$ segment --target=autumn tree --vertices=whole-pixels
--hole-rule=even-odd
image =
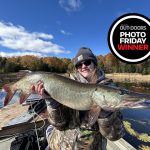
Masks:
[[[0,57],[0,71],[1,73],[5,72],[4,68],[5,69],[6,60],[7,61],[6,57]]]

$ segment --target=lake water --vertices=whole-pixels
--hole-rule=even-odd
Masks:
[[[150,150],[150,141],[148,140],[147,142],[147,138],[148,139],[150,139],[150,109],[145,110],[143,109],[125,109],[123,110],[122,111],[123,117],[124,119],[122,120],[127,121],[130,123],[131,123],[131,128],[137,133],[139,134],[137,135],[143,136],[141,135],[146,135],[145,137],[141,138],[140,137],[135,135],[134,137],[131,133],[127,132],[126,133],[124,137],[122,137],[137,149],[139,149],[139,147],[143,145],[149,147]]]
[[[131,129],[130,133],[126,132],[124,137],[123,138],[129,143],[137,149],[140,150],[150,150],[150,109],[125,109],[121,111],[123,115],[123,120],[126,121],[131,124],[132,131]],[[124,87],[133,91],[146,93],[150,94],[150,84],[144,83],[137,84],[125,83],[116,83],[120,86]],[[138,136],[132,134],[131,132],[133,132],[137,133]]]
[[[3,102],[6,95],[6,92],[4,90],[0,90],[0,108],[4,107],[3,106]]]
[[[3,102],[5,97],[7,93],[3,90],[1,90],[0,93],[0,108],[4,107],[3,104],[4,106]],[[13,96],[9,104],[12,104],[18,101],[19,99],[19,95],[20,91],[17,91]]]
[[[123,115],[123,120],[126,121],[131,124],[132,131],[133,131],[139,134],[137,135],[139,136],[131,135],[128,131],[123,138],[137,149],[141,150],[140,147],[144,147],[144,146],[149,150],[150,148],[150,109],[125,109],[121,111]],[[145,85],[142,84],[142,85],[129,84],[125,83],[126,84],[118,83],[117,84],[126,88],[134,91],[148,93],[150,94],[150,85],[147,84]],[[4,91],[1,91],[0,94],[0,108],[4,106],[3,105],[2,101],[3,101],[6,94]],[[19,93],[19,92],[15,94],[11,103],[13,103],[18,99]]]

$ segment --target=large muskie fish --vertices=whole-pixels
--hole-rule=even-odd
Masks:
[[[15,83],[8,86],[9,85],[4,85],[3,88],[7,93],[4,102],[5,107],[10,101],[13,96],[13,95],[17,90],[21,90],[22,91],[20,95],[20,103],[23,103],[27,97],[31,94],[31,85],[32,85],[36,84],[40,79],[44,84],[45,90],[49,93],[50,97],[51,97],[60,103],[73,109],[80,110],[90,110],[93,106],[97,106],[97,105],[104,109],[109,110],[115,110],[121,108],[128,108],[126,107],[134,108],[139,106],[148,107],[149,102],[145,100],[150,100],[150,94],[141,94],[118,88],[111,87],[106,85],[84,84],[65,77],[61,76],[57,74],[43,73],[33,73],[26,76]]]

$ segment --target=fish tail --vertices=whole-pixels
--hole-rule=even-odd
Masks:
[[[20,97],[19,103],[22,104],[24,101],[25,103],[25,101],[29,96],[30,95],[23,92],[21,92]]]
[[[3,88],[7,94],[6,95],[5,99],[4,100],[4,106],[8,105],[11,100],[16,92],[18,90],[16,89],[17,90],[12,90],[11,85],[9,84],[5,84],[3,87]],[[29,94],[25,93],[26,92],[21,91],[19,97],[19,103],[21,104],[28,98]]]
[[[6,96],[4,100],[4,106],[8,105],[12,98],[14,94],[14,92],[12,92],[10,87],[9,84],[5,84],[3,87],[3,88],[5,91],[6,92],[7,92]]]

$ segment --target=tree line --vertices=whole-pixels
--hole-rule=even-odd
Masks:
[[[52,72],[63,73],[69,72],[73,72],[74,68],[74,66],[72,60],[67,58],[47,57],[38,57],[30,55],[25,55],[27,56],[9,57],[0,57],[0,73],[18,72],[20,70],[42,71]],[[110,53],[104,56],[101,55],[97,56],[98,64],[98,68],[102,69],[107,73],[135,73],[150,74],[150,59],[142,63],[136,64],[128,64],[123,62],[119,60]]]

